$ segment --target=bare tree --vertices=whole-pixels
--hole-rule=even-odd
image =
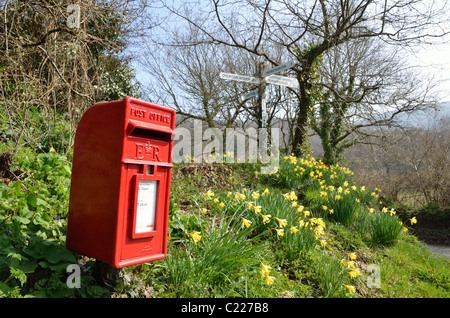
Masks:
[[[140,59],[143,66],[148,75],[149,82],[144,88],[147,99],[172,107],[185,118],[192,118],[202,120],[210,127],[222,126],[229,127],[234,123],[243,110],[244,103],[239,100],[239,91],[244,88],[232,87],[226,87],[224,82],[219,78],[219,73],[224,69],[229,69],[227,63],[231,57],[217,46],[211,47],[202,44],[190,46],[184,46],[180,44],[180,46],[153,45]]]
[[[293,152],[299,154],[307,134],[308,120],[314,100],[310,94],[314,83],[314,66],[320,56],[332,48],[356,39],[378,37],[389,43],[395,43],[403,45],[410,45],[443,35],[449,32],[448,23],[448,10],[445,2],[439,1],[394,0],[390,1],[358,0],[327,1],[323,0],[299,1],[275,0],[248,0],[239,2],[211,0],[211,1],[191,1],[177,6],[168,4],[164,1],[160,4],[172,17],[179,18],[178,24],[184,22],[198,29],[200,38],[195,38],[195,42],[208,43],[224,45],[245,51],[273,65],[277,65],[288,60],[295,60],[298,65],[291,70],[299,83],[299,88],[291,91],[297,101],[294,117],[296,124],[293,140]],[[282,47],[283,55],[275,54],[274,47]]]
[[[146,98],[175,108],[179,114],[186,118],[192,118],[202,120],[210,127],[220,126],[226,128],[257,123],[261,118],[260,110],[256,99],[243,100],[242,95],[251,90],[258,88],[259,86],[240,82],[225,81],[219,77],[220,72],[256,75],[260,63],[251,55],[246,52],[235,50],[227,46],[205,44],[194,40],[198,35],[198,30],[190,26],[182,32],[176,31],[166,34],[167,38],[171,39],[169,43],[155,44],[146,43],[148,48],[139,60],[150,82],[145,86]],[[268,87],[267,101],[269,113],[268,122],[270,123],[279,109],[278,105],[283,99],[282,92],[273,87]],[[187,41],[193,42],[189,45],[185,45]]]
[[[439,116],[437,112],[432,111],[426,116],[421,116],[415,119],[415,125],[404,126],[401,130],[397,127],[381,127],[376,131],[372,128],[370,133],[375,140],[371,143],[357,145],[346,151],[346,159],[359,182],[371,187],[380,187],[385,200],[390,200],[408,207],[419,209],[428,206],[448,207],[450,203],[450,183],[448,166],[450,161],[449,117]],[[385,135],[389,138],[380,138]],[[379,134],[378,138],[374,134]],[[366,163],[370,161],[370,166]]]
[[[324,152],[324,163],[333,164],[337,163],[344,150],[358,142],[372,142],[373,138],[368,139],[371,131],[364,128],[385,126],[394,127],[400,127],[405,124],[397,118],[404,118],[406,114],[428,110],[435,106],[436,100],[430,92],[434,82],[418,74],[418,69],[413,67],[404,59],[398,46],[390,47],[376,38],[362,38],[331,48],[323,57],[323,61],[318,70],[320,76],[317,103],[313,106],[314,114],[310,117],[311,127],[320,136]]]
[[[74,132],[79,119],[87,108],[98,101],[119,99],[136,92],[133,81],[134,76],[126,52],[129,37],[138,33],[139,14],[146,5],[146,1],[117,0],[102,2],[93,0],[85,1],[59,1],[37,0],[32,1],[12,0],[2,0],[0,6],[0,105],[7,119],[7,128],[3,138],[14,143],[16,151],[22,146],[31,145],[46,152],[52,145],[57,151],[68,152],[73,144]],[[63,127],[58,118],[68,119],[69,127]]]

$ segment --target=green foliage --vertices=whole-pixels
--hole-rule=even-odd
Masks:
[[[169,214],[169,218],[168,231],[171,240],[176,241],[181,239],[185,237],[186,233],[197,231],[202,231],[208,224],[208,222],[194,214],[184,214],[179,212],[179,209]]]
[[[259,245],[252,245],[250,240],[246,240],[251,230],[241,230],[240,215],[236,214],[228,218],[212,219],[209,228],[201,227],[200,231],[187,232],[180,248],[174,248],[172,253],[164,259],[162,266],[167,274],[165,279],[169,289],[173,290],[177,296],[190,297],[199,297],[213,295],[218,292],[223,293],[224,285],[229,282],[230,277],[237,275],[243,275],[242,268],[250,268],[257,265],[257,256],[263,248]],[[192,220],[185,219],[188,224],[183,224],[184,229],[191,228]],[[192,223],[201,224],[200,220]],[[199,290],[203,294],[198,294]]]
[[[140,85],[136,80],[129,58],[125,53],[128,43],[126,39],[129,31],[126,26],[127,22],[124,14],[122,4],[113,2],[79,2],[80,11],[86,15],[81,19],[79,28],[71,29],[67,27],[67,7],[71,2],[64,1],[50,6],[45,6],[38,2],[11,0],[4,7],[4,14],[8,17],[0,27],[2,38],[7,47],[0,56],[0,136],[0,140],[11,145],[13,154],[22,147],[29,147],[38,152],[48,152],[53,149],[60,153],[68,153],[73,145],[76,126],[83,113],[96,102],[122,99],[126,96],[140,97]],[[131,11],[136,8],[126,8]]]
[[[343,286],[345,281],[346,275],[343,265],[338,260],[331,256],[325,253],[319,254],[314,267],[317,276],[318,284],[323,293],[324,297],[329,298],[344,295],[338,293],[343,291]]]
[[[314,247],[318,245],[317,240],[315,236],[314,229],[310,226],[301,226],[297,224],[294,228],[288,226],[288,229],[280,239],[279,250],[283,252],[278,254],[278,257],[283,260],[285,259],[289,262],[294,262],[305,257],[306,254],[311,251]]]
[[[71,165],[68,157],[53,152],[36,154],[32,149],[22,148],[9,170],[17,170],[21,181],[12,181],[0,187],[0,297],[105,297],[126,295],[130,297],[367,297],[397,295],[408,296],[404,281],[399,289],[388,284],[394,277],[383,272],[385,267],[394,273],[413,256],[417,265],[401,275],[411,275],[420,287],[420,295],[448,295],[448,279],[442,263],[436,259],[432,263],[423,250],[420,262],[410,239],[394,210],[379,208],[376,198],[378,192],[369,191],[353,183],[348,169],[336,166],[326,166],[312,158],[283,157],[278,172],[272,175],[258,175],[246,165],[234,165],[232,170],[223,165],[201,171],[202,177],[195,180],[201,187],[193,185],[179,176],[175,189],[189,191],[189,196],[182,192],[173,196],[170,205],[168,255],[164,259],[123,269],[121,283],[113,288],[102,286],[95,279],[95,260],[84,260],[81,288],[67,288],[67,265],[79,262],[75,255],[64,247]],[[378,264],[382,269],[382,288],[370,291],[365,284],[364,264]],[[332,215],[341,208],[330,199],[337,195],[345,196],[358,207],[349,221],[343,221]],[[205,176],[216,176],[210,172],[222,171],[223,184],[230,183],[230,188],[221,190],[219,180],[208,180],[205,184]],[[249,176],[251,189],[238,186]],[[287,190],[288,182],[295,184],[295,189]],[[284,175],[295,171],[290,181]],[[185,174],[186,180],[193,180],[191,174]],[[198,188],[210,189],[199,193]],[[269,186],[276,183],[280,188]]]
[[[33,155],[29,154],[17,160],[17,166],[26,176],[20,181],[11,182],[7,185],[1,184],[0,189],[1,202],[0,207],[1,240],[0,259],[0,275],[3,282],[2,292],[8,296],[20,296],[17,292],[18,288],[22,288],[21,293],[41,295],[43,291],[47,290],[46,296],[60,296],[62,292],[59,285],[66,285],[51,279],[57,277],[63,279],[66,265],[77,262],[74,255],[64,248],[68,196],[71,166],[65,157],[53,153]],[[49,284],[53,285],[54,289],[50,288]],[[67,287],[63,288],[67,293]]]
[[[37,154],[24,147],[15,158],[14,167],[9,167],[20,172],[21,180],[0,184],[0,282],[0,297],[61,297],[105,295],[105,289],[100,286],[93,288],[96,282],[87,278],[82,279],[82,289],[70,289],[66,284],[67,275],[66,270],[68,265],[77,263],[77,259],[73,253],[65,248],[65,241],[71,170],[71,164],[67,157],[54,152]]]
[[[354,221],[355,217],[358,212],[362,207],[358,201],[358,197],[354,191],[348,190],[344,190],[341,188],[336,189],[329,192],[327,196],[326,206],[329,211],[333,211],[333,213],[329,213],[328,216],[330,219],[345,225],[349,224]]]
[[[402,224],[398,217],[389,213],[385,212],[379,212],[371,215],[370,222],[371,227],[370,230],[372,243],[377,244],[383,245],[387,245],[391,244],[397,240],[399,236],[403,229]]]
[[[119,100],[129,96],[140,98],[140,84],[135,79],[135,71],[129,66],[128,61],[124,61],[114,56],[111,56],[105,59],[105,67],[100,67],[106,69],[103,73],[99,87],[100,91],[107,97],[107,100]]]

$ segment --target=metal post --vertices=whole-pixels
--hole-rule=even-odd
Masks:
[[[261,79],[258,92],[258,103],[261,125],[262,126],[258,128],[266,128],[267,124],[267,116],[266,99],[266,95],[265,91],[266,87],[266,79],[263,75],[265,71],[265,64],[266,63],[262,62],[259,64],[258,71],[258,77]]]

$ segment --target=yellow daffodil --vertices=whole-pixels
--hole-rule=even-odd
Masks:
[[[322,204],[322,209],[326,211],[328,209],[327,206],[323,205]]]
[[[253,210],[257,213],[260,213],[262,209],[262,207],[260,206],[253,206]]]
[[[355,293],[356,291],[355,287],[350,285],[344,285],[344,287],[346,287],[350,293]]]
[[[311,218],[310,221],[314,224],[324,227],[325,227],[325,223],[322,218]]]
[[[260,272],[261,278],[265,278],[264,277],[269,275],[271,268],[270,266],[266,265],[265,264],[261,262],[261,270]]]
[[[207,209],[206,208],[202,208],[201,210],[203,213],[207,213]]]
[[[355,268],[355,264],[354,261],[347,261],[346,263],[349,267],[354,268]]]
[[[202,237],[200,232],[194,231],[196,232],[189,233],[189,234],[193,240],[194,242],[195,243],[196,243],[201,240]]]
[[[290,228],[291,233],[297,233],[298,231],[297,227],[293,226]]]
[[[275,279],[273,276],[271,276],[267,275],[266,278],[266,282],[268,285],[272,285]]]
[[[280,227],[285,227],[287,225],[287,221],[286,219],[282,219],[276,218],[276,219],[278,222]]]
[[[275,229],[276,232],[278,236],[283,236],[284,234],[284,230],[282,229]]]
[[[352,271],[348,272],[349,276],[353,278],[356,277],[361,274],[360,270],[357,268],[353,269]]]
[[[268,191],[267,187],[261,195],[265,196],[266,195],[270,194],[269,189]]]
[[[249,220],[244,218],[242,218],[242,228],[244,228],[244,226],[248,228],[253,223]]]
[[[355,264],[354,261],[350,261],[342,260],[339,262],[344,265],[346,265],[351,268],[355,268]]]
[[[416,217],[414,217],[410,219],[410,221],[412,225],[416,223],[417,223],[417,221]]]
[[[315,230],[314,231],[315,234],[318,235],[323,235],[324,233],[323,227],[321,226],[317,226]]]
[[[220,208],[223,208],[224,207],[224,203],[222,201],[219,205]]]
[[[292,201],[297,201],[298,197],[296,195],[294,191],[291,191],[291,192],[284,194],[283,193],[283,197]]]
[[[263,223],[268,223],[270,220],[271,215],[265,215],[261,214],[262,220],[263,218]]]
[[[210,190],[205,193],[205,194],[207,198],[210,198],[214,196],[214,192]]]
[[[349,255],[350,259],[355,260],[357,258],[356,253],[352,252],[354,253],[350,253]]]
[[[254,192],[252,193],[252,197],[256,199],[259,198],[260,195],[258,194],[260,193]]]
[[[340,200],[343,198],[339,195],[336,195],[335,198],[336,200]]]

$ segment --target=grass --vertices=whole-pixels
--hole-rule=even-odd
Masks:
[[[380,192],[353,183],[351,170],[338,166],[328,167],[313,158],[296,158],[289,156],[281,159],[279,171],[271,175],[261,175],[259,164],[177,164],[173,170],[169,222],[168,256],[161,260],[127,267],[120,271],[121,281],[113,287],[100,286],[91,276],[94,261],[84,258],[82,288],[68,290],[64,283],[64,270],[73,257],[63,249],[67,188],[56,185],[69,182],[70,161],[56,154],[35,156],[27,152],[15,162],[15,167],[26,174],[22,181],[3,185],[0,192],[2,199],[0,220],[5,227],[0,244],[0,295],[4,297],[136,297],[171,298],[236,297],[259,298],[313,298],[430,297],[448,298],[450,294],[449,259],[433,255],[412,233],[414,228],[409,214],[398,215],[395,210],[380,203]],[[374,288],[370,283],[375,278],[380,280]],[[42,254],[43,246],[50,252]]]
[[[156,274],[146,279],[146,286],[155,286],[151,297],[312,297],[319,298],[340,297],[344,298],[425,297],[448,298],[450,294],[448,268],[450,260],[432,254],[410,231],[414,227],[409,218],[401,219],[393,209],[385,207],[379,202],[379,192],[352,183],[351,172],[343,167],[327,167],[312,158],[302,159],[287,157],[281,160],[281,169],[274,175],[258,175],[258,166],[242,164],[230,165],[189,165],[176,167],[174,173],[175,187],[172,198],[181,202],[171,213],[171,224],[183,223],[184,233],[170,244],[169,255],[165,260],[143,265]],[[201,238],[196,244],[188,234],[194,230],[200,232]],[[287,176],[283,173],[291,173],[300,166],[305,167],[303,174]],[[221,178],[216,178],[212,171],[221,172]],[[196,177],[192,178],[189,171],[195,171]],[[336,200],[336,195],[341,195],[342,199]],[[126,287],[121,293],[128,292]]]
[[[384,282],[381,286],[380,293],[388,297],[406,297],[449,298],[450,282],[449,263],[441,258],[430,253],[426,246],[422,243],[417,241],[414,237],[408,236],[401,240],[396,244],[383,250],[379,250],[373,256],[375,262],[378,263],[381,269],[381,281]]]

